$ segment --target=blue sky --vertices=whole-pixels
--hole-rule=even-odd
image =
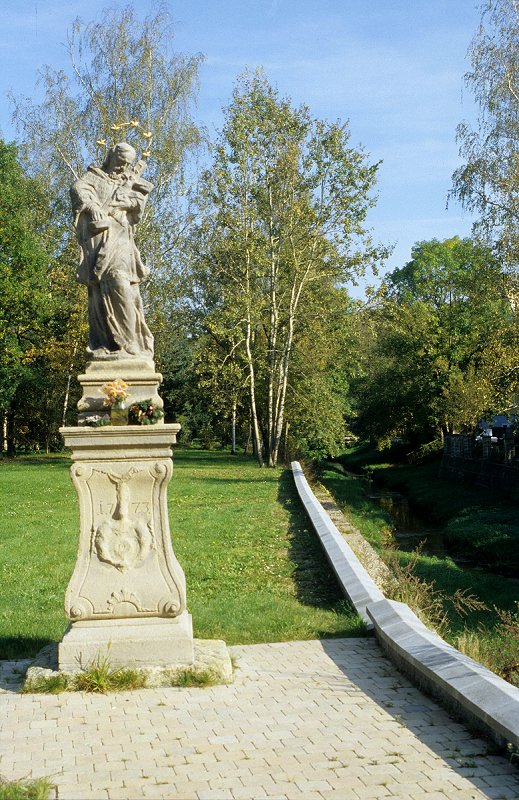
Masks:
[[[349,120],[353,144],[361,144],[374,162],[381,160],[378,185],[379,200],[368,221],[377,240],[396,245],[387,268],[403,265],[410,257],[412,244],[420,240],[470,234],[471,219],[454,201],[445,209],[453,171],[459,162],[454,130],[461,119],[475,120],[475,109],[471,94],[463,87],[463,75],[469,67],[466,51],[480,21],[476,0],[172,0],[166,3],[175,22],[177,50],[189,54],[201,52],[207,57],[201,69],[197,116],[212,132],[221,125],[221,106],[228,104],[236,76],[247,67],[263,66],[270,81],[297,103],[305,102],[317,118]],[[125,3],[102,0],[17,0],[0,0],[0,129],[7,140],[15,137],[5,93],[11,89],[16,95],[33,96],[37,73],[41,64],[67,68],[66,36],[68,28],[78,15],[85,21],[97,18],[105,7],[122,7]],[[143,16],[155,6],[148,0],[135,0],[134,6]]]

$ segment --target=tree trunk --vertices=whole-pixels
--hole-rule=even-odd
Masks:
[[[7,452],[7,456],[12,457],[16,456],[16,435],[15,414],[14,410],[9,410],[6,415],[6,432]]]
[[[283,432],[285,404],[291,351],[294,335],[294,320],[296,305],[294,298],[298,299],[298,295],[294,294],[295,286],[293,288],[291,306],[288,321],[288,329],[284,345],[282,361],[279,366],[279,376],[278,393],[275,411],[275,425],[272,446],[269,450],[269,466],[277,466],[278,454]]]
[[[284,448],[284,463],[287,464],[289,460],[288,455],[288,444],[289,426],[289,422],[286,422],[285,427]]]
[[[275,420],[275,402],[274,398],[275,390],[276,357],[278,344],[278,324],[279,318],[277,292],[277,257],[275,252],[276,242],[273,232],[274,228],[273,213],[272,188],[269,186],[269,203],[271,211],[271,216],[269,220],[270,236],[269,250],[270,262],[269,278],[270,286],[270,298],[268,344],[268,363],[269,367],[268,380],[267,438],[269,458],[269,466],[271,466],[270,457],[274,442]]]
[[[255,371],[252,350],[252,340],[253,334],[251,316],[251,305],[250,282],[249,278],[250,272],[250,252],[247,250],[246,269],[246,294],[248,303],[247,307],[246,330],[245,342],[249,376],[250,401],[251,417],[254,441],[255,453],[257,459],[260,467],[264,466],[258,420],[255,391]]]
[[[249,421],[248,435],[247,440],[245,445],[244,454],[247,455],[248,453],[249,447],[251,443],[252,435],[252,426],[250,422]]]
[[[279,448],[283,431],[285,403],[288,380],[288,370],[292,336],[287,344],[286,351],[282,364],[282,371],[279,396],[276,412],[275,428],[274,433],[272,450],[269,454],[269,466],[277,466]]]
[[[73,352],[68,374],[65,394],[63,406],[62,422],[62,426],[65,427],[66,426],[66,422],[70,392],[70,388],[73,375],[74,364],[78,346],[78,342],[76,342],[74,346]]]
[[[250,400],[251,416],[255,453],[259,466],[264,467],[262,452],[261,440],[258,421],[255,392],[255,373],[251,347],[251,324],[250,317],[247,321],[246,348],[248,362],[249,374]]]
[[[288,327],[282,349],[283,351],[281,360],[279,364],[279,372],[276,403],[275,408],[274,433],[271,444],[269,441],[269,466],[276,466],[278,458],[278,454],[283,432],[285,404],[291,352],[293,343],[296,315],[304,285],[307,281],[313,261],[313,251],[315,247],[315,241],[312,247],[312,252],[301,274],[299,270],[299,261],[296,248],[292,237],[290,237],[291,248],[293,257],[294,273],[287,316],[288,316]]]
[[[237,455],[236,444],[236,420],[237,406],[237,402],[236,398],[233,399],[232,410],[231,433],[231,451],[232,455]]]

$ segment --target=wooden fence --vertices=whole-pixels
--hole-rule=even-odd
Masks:
[[[488,435],[477,439],[469,435],[459,434],[450,435],[445,438],[443,455],[440,470],[440,477],[464,481],[473,485],[483,487],[504,496],[519,497],[519,445],[511,430],[506,429],[503,437],[493,442]]]

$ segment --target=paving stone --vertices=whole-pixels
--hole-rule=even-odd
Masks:
[[[123,787],[119,787],[117,788],[110,788],[107,790],[110,800],[129,800],[128,789]],[[174,789],[173,785],[170,789],[170,793]]]
[[[298,642],[232,647],[239,665],[234,685],[195,689],[154,689],[102,696],[67,694],[55,696],[0,694],[0,774],[8,779],[27,777],[29,762],[34,776],[50,775],[58,787],[58,800],[136,800],[141,797],[183,800],[342,800],[383,800],[388,797],[403,800],[517,800],[519,796],[519,771],[502,756],[495,754],[485,741],[472,734],[402,678],[369,639]],[[0,664],[0,675],[6,675],[5,665]]]

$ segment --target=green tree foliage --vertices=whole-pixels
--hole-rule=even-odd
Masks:
[[[201,136],[191,117],[191,107],[201,56],[186,57],[172,52],[173,30],[169,14],[164,8],[140,21],[133,7],[129,5],[121,10],[103,11],[102,21],[86,24],[77,18],[68,36],[70,68],[68,73],[45,66],[40,71],[39,82],[44,97],[40,104],[13,98],[15,118],[25,136],[24,141],[29,151],[27,157],[36,171],[47,176],[56,195],[65,191],[73,180],[80,176],[91,162],[103,158],[110,145],[124,138],[140,151],[149,149],[153,155],[147,174],[155,185],[154,202],[156,206],[168,201],[168,189],[182,170],[185,153],[197,147]]]
[[[362,430],[379,438],[402,433],[415,441],[426,441],[440,434],[474,428],[481,417],[509,408],[517,388],[517,374],[512,365],[517,346],[517,316],[507,298],[502,266],[489,249],[456,237],[449,240],[418,243],[413,250],[413,258],[406,266],[391,273],[379,291],[376,304],[364,313],[365,372],[357,384],[359,395],[359,423]]]
[[[9,451],[13,453],[15,412],[24,390],[34,377],[34,365],[41,341],[52,318],[53,307],[49,273],[50,215],[49,197],[41,182],[26,175],[18,159],[16,145],[0,142],[0,409],[8,424]]]
[[[466,75],[466,83],[473,92],[480,109],[477,131],[464,122],[457,128],[461,154],[466,163],[454,173],[454,193],[468,209],[480,213],[480,220],[475,227],[488,243],[496,243],[501,257],[512,272],[516,272],[519,256],[519,76],[519,7],[516,0],[485,0],[480,27],[469,49],[473,69]]]
[[[224,379],[247,389],[256,454],[261,464],[263,444],[269,465],[277,462],[286,417],[287,393],[291,382],[293,357],[303,336],[302,320],[310,320],[318,308],[327,315],[319,300],[323,293],[330,298],[336,285],[342,283],[379,255],[362,226],[368,209],[373,203],[372,194],[377,166],[369,164],[364,153],[350,147],[348,126],[314,120],[305,106],[295,108],[272,87],[261,73],[242,75],[225,112],[225,125],[215,147],[212,168],[203,175],[199,199],[202,220],[192,236],[191,263],[195,301],[204,321],[204,327],[221,353],[214,363],[227,366]],[[300,382],[292,391],[302,393],[305,384]],[[316,314],[316,336],[320,322]]]
[[[349,381],[358,360],[352,326],[357,309],[344,288],[328,287],[319,287],[301,319],[294,349],[289,385],[287,394],[286,429],[287,456],[291,453],[303,453],[306,457],[319,458],[338,455],[344,448],[345,434],[345,415],[351,416]]]

